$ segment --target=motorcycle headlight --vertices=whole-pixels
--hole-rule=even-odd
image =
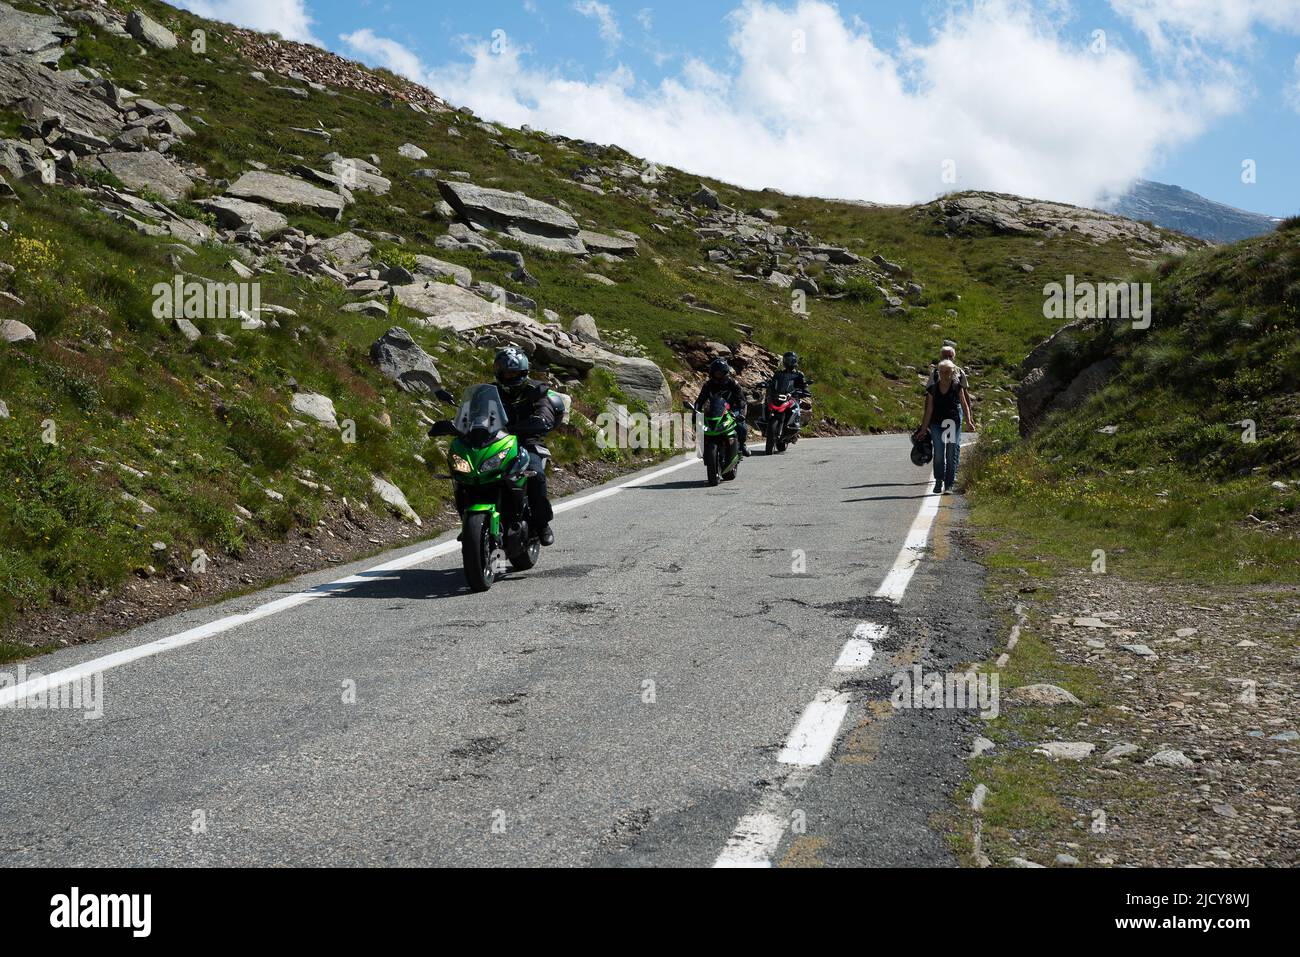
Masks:
[[[469,473],[473,470],[471,464],[465,459],[458,455],[451,455],[450,461],[453,471],[464,474]]]
[[[483,472],[489,472],[500,468],[511,451],[507,449],[501,452],[484,462],[482,468]]]

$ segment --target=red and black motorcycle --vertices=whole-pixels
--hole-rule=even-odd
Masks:
[[[800,401],[811,396],[809,392],[796,390],[794,377],[791,373],[779,372],[764,384],[764,412],[758,424],[765,439],[765,450],[767,455],[784,453],[788,446],[797,443],[802,425]]]

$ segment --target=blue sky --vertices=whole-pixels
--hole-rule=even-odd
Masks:
[[[424,3],[411,0],[191,0],[183,4],[206,14],[315,41],[340,53],[411,76],[490,119],[621,144],[638,155],[748,186],[890,202],[918,201],[955,188],[987,188],[1084,203],[1142,177],[1179,185],[1241,208],[1278,215],[1300,213],[1300,0],[838,0],[490,0]],[[1253,160],[1254,182],[1242,169]]]

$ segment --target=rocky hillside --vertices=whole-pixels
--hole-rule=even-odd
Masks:
[[[441,453],[424,438],[428,422],[448,413],[434,393],[485,379],[493,347],[514,341],[531,353],[538,373],[571,398],[572,416],[554,440],[561,489],[646,461],[645,455],[597,448],[591,421],[613,404],[657,411],[694,386],[712,355],[728,354],[752,386],[786,348],[799,351],[818,384],[812,428],[823,433],[911,428],[919,414],[918,384],[945,338],[957,342],[982,414],[1011,414],[1017,363],[1057,324],[1043,317],[1043,285],[1068,275],[1118,277],[1200,243],[1113,216],[1010,197],[968,193],[916,208],[877,207],[742,190],[656,165],[619,149],[535,131],[501,129],[406,81],[315,49],[205,20],[159,3],[0,4],[0,627],[27,646],[117,627],[180,604],[438,529],[450,521],[447,484],[429,476]]]
[[[1272,232],[1280,222],[1278,218],[1249,212],[1218,203],[1178,186],[1139,180],[1130,191],[1105,207],[1109,212],[1148,222],[1216,243],[1231,243]]]

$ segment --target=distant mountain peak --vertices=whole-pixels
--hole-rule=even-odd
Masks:
[[[1281,218],[1250,212],[1217,202],[1176,185],[1140,180],[1123,196],[1099,203],[1098,208],[1216,243],[1231,243],[1271,232],[1281,222]]]

